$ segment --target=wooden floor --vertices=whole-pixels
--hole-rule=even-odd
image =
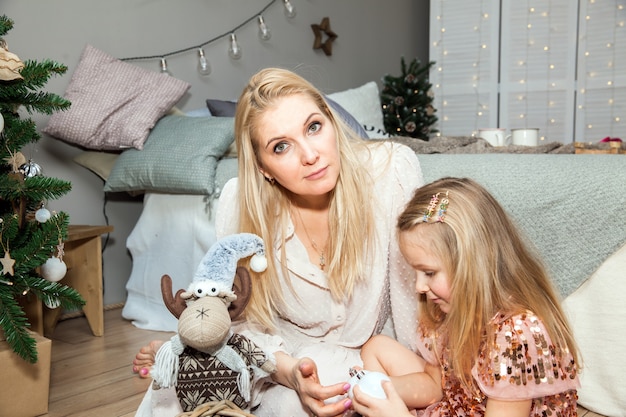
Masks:
[[[154,339],[168,339],[172,334],[138,329],[121,317],[121,309],[114,309],[105,312],[105,334],[101,337],[92,336],[85,317],[81,317],[60,321],[51,337],[52,341],[52,358],[49,412],[44,416],[55,417],[132,417],[151,381],[143,379],[132,373],[132,360],[139,348]],[[580,407],[578,411],[580,417],[603,417]]]
[[[75,416],[86,417],[94,416],[103,417],[133,416],[150,383],[150,379],[143,379],[132,373],[132,360],[139,349],[150,341],[156,339],[166,340],[172,335],[168,333],[140,330],[121,317],[121,309],[114,309],[105,312],[105,332],[103,337],[93,337],[85,317],[78,317],[60,322],[50,337],[52,341],[52,353],[51,376],[49,399],[49,412],[44,416],[55,417]]]

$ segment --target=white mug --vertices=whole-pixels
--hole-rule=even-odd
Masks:
[[[510,144],[510,135],[506,136],[505,133],[506,130],[502,128],[487,128],[483,129],[479,129],[478,133],[478,137],[483,138],[493,146],[497,147],[506,145]]]
[[[532,146],[538,146],[538,128],[519,128],[517,129],[512,129],[511,131],[512,143],[513,145]]]

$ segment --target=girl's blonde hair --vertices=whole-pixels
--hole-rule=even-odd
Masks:
[[[420,325],[432,334],[441,330],[448,341],[451,368],[467,387],[473,388],[470,370],[475,363],[482,341],[493,345],[493,332],[485,332],[489,322],[498,313],[512,315],[531,311],[542,320],[557,350],[557,355],[566,355],[568,351],[578,364],[578,350],[570,327],[560,304],[560,299],[539,256],[534,253],[504,209],[489,192],[475,181],[465,178],[444,178],[426,185],[417,190],[396,223],[400,234],[413,232],[416,227],[426,227],[432,252],[441,260],[451,282],[450,311],[446,316],[436,305],[427,302],[426,297],[420,296]],[[438,193],[443,197],[447,191],[449,203],[443,222],[437,222],[437,210],[426,220],[425,215],[432,197]]]
[[[267,181],[260,171],[261,166],[258,154],[258,134],[265,111],[275,105],[279,99],[296,94],[310,98],[329,120],[335,132],[341,164],[338,182],[332,193],[329,211],[328,276],[330,290],[334,299],[338,301],[351,296],[355,284],[363,278],[365,270],[363,262],[366,251],[370,250],[373,231],[372,196],[372,180],[368,174],[362,150],[367,153],[366,141],[359,138],[329,107],[322,94],[305,79],[291,71],[278,68],[267,68],[253,75],[238,100],[235,123],[235,134],[239,163],[239,231],[254,233],[260,236],[266,244],[268,267],[262,274],[253,274],[253,289],[251,299],[246,309],[246,317],[271,329],[275,328],[275,317],[283,300],[283,296],[277,268],[281,267],[284,280],[289,283],[286,265],[285,242],[290,210],[289,192],[278,184]],[[275,261],[274,247],[276,242],[280,243],[279,266]]]

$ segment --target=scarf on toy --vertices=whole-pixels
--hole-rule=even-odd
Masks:
[[[181,342],[180,338],[177,333],[168,341],[164,343],[157,353],[155,359],[155,363],[151,371],[151,377],[160,387],[165,388],[176,386],[178,378],[178,372],[179,358],[186,346]],[[205,352],[219,360],[225,366],[238,373],[237,385],[241,395],[247,402],[250,401],[250,372],[244,360],[228,343],[233,335],[231,330],[228,337],[223,343],[214,350]]]

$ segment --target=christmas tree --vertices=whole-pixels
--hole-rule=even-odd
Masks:
[[[57,282],[64,276],[67,268],[63,261],[63,243],[67,236],[69,217],[65,212],[51,213],[46,207],[47,200],[58,198],[72,190],[69,182],[44,176],[40,166],[31,160],[27,160],[21,150],[25,145],[37,142],[41,137],[33,120],[19,115],[36,113],[48,114],[68,108],[70,104],[67,100],[54,94],[40,91],[52,75],[59,75],[67,72],[67,67],[49,60],[41,62],[31,61],[22,62],[17,55],[9,52],[4,36],[13,28],[13,21],[5,16],[0,16],[0,250],[2,270],[0,274],[0,333],[4,332],[7,343],[22,358],[32,363],[37,361],[36,341],[28,330],[30,324],[21,303],[35,296],[49,308],[78,308],[85,303],[76,291]]]
[[[402,75],[398,76],[384,75],[383,80],[383,88],[380,95],[383,112],[384,127],[390,135],[408,136],[425,140],[429,140],[429,136],[438,131],[430,127],[439,119],[434,115],[436,111],[432,105],[433,99],[431,88],[432,84],[428,80],[429,71],[434,62],[423,66],[416,58],[407,67],[403,56],[401,60]]]

